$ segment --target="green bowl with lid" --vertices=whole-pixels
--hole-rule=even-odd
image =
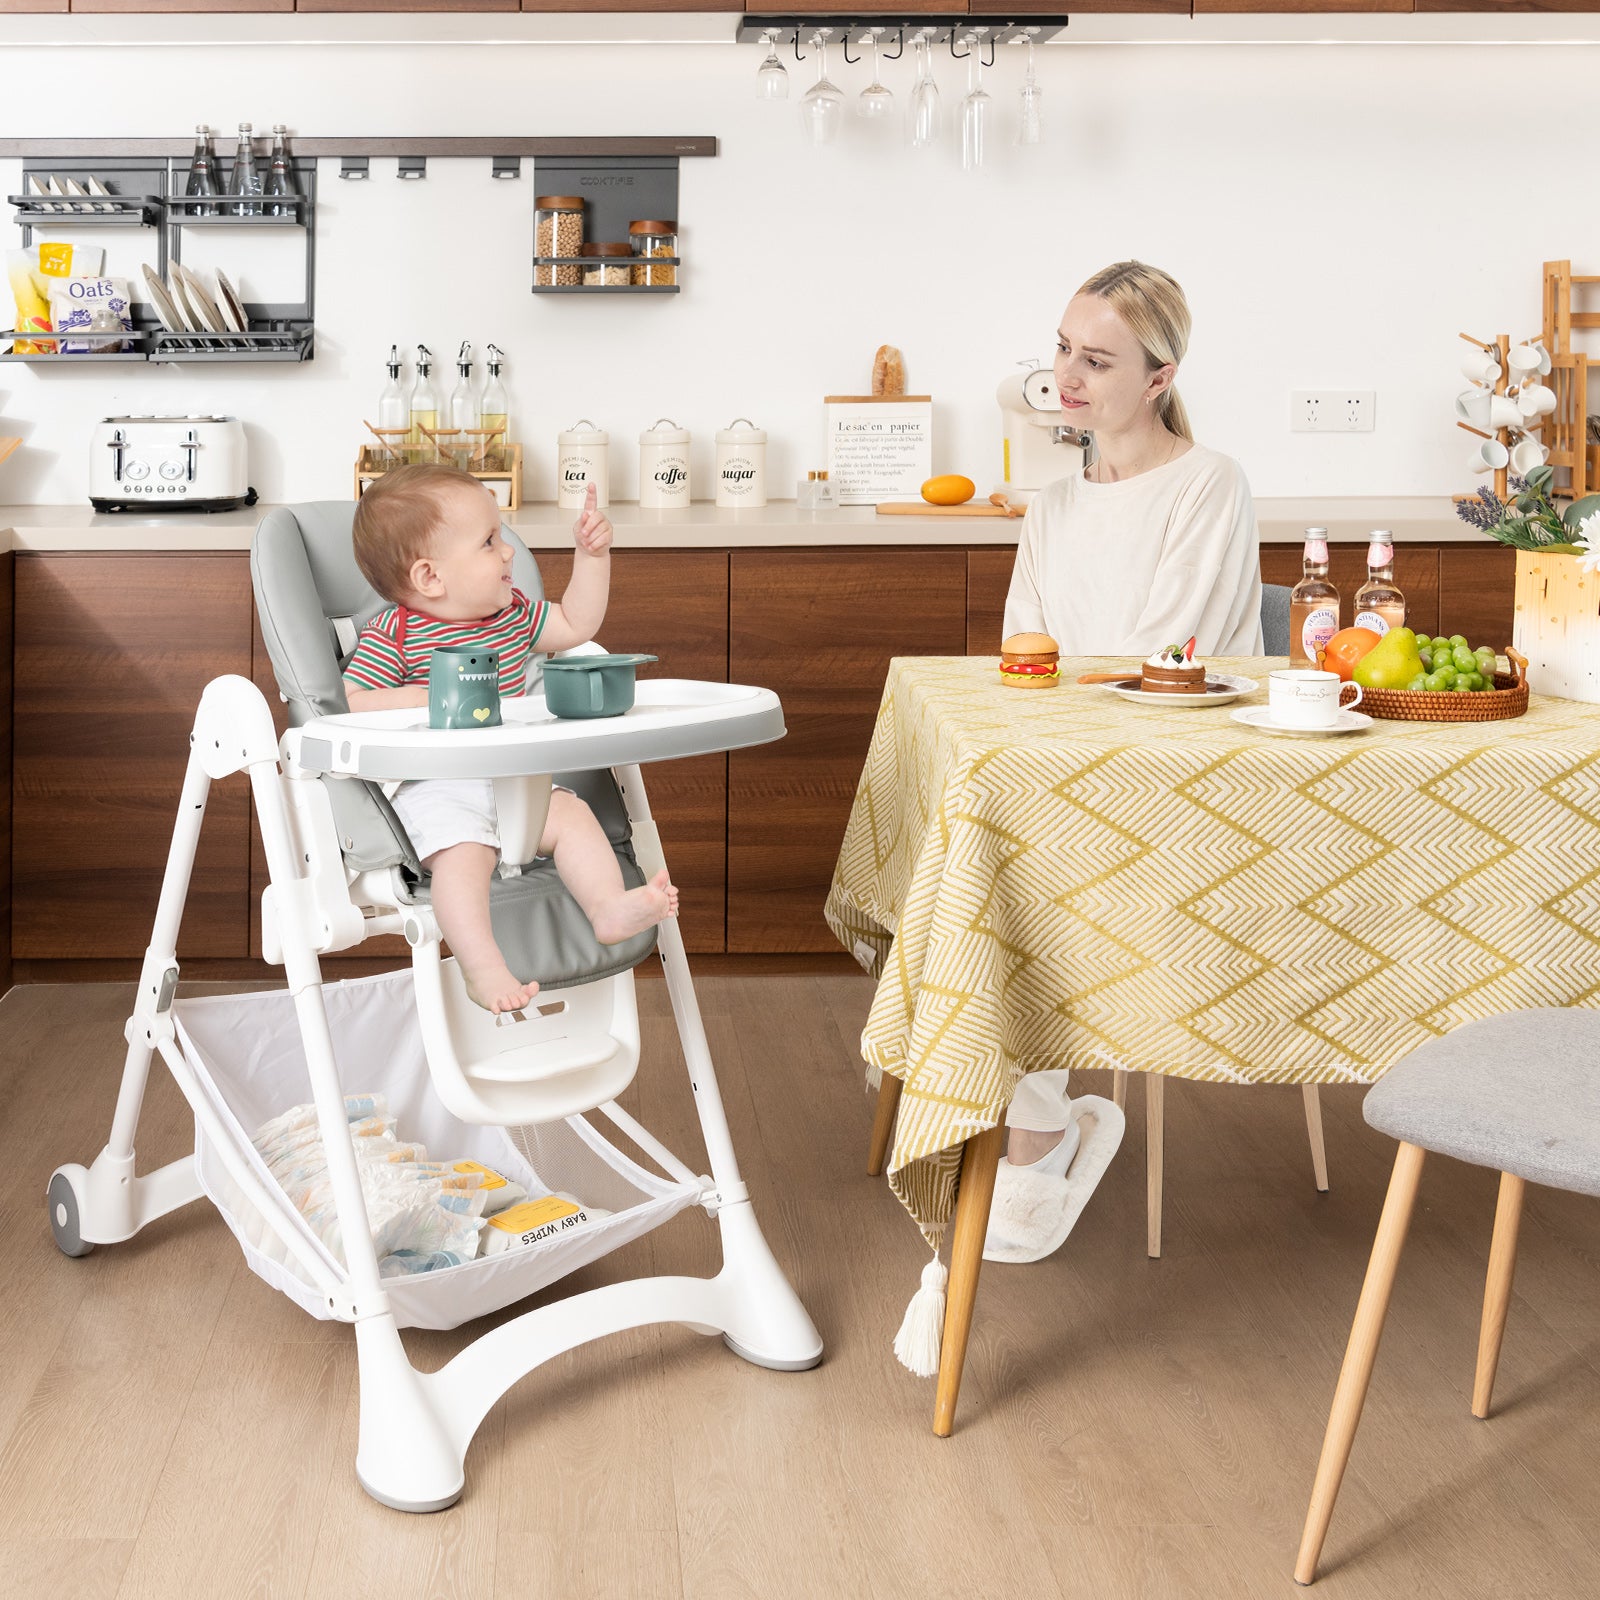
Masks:
[[[631,709],[635,701],[637,667],[658,661],[658,657],[647,654],[591,654],[551,658],[543,664],[543,684],[547,709],[557,718],[582,719],[618,716]]]

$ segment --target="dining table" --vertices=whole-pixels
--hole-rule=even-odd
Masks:
[[[1531,695],[1525,715],[1498,721],[1372,721],[1345,733],[1273,735],[1235,719],[1234,711],[1266,703],[1267,678],[1282,658],[1213,660],[1208,668],[1252,685],[1228,704],[1175,695],[1132,698],[1078,677],[1138,667],[1121,658],[1063,658],[1059,685],[1021,690],[1003,684],[993,656],[894,658],[825,906],[829,927],[878,983],[860,1044],[870,1076],[882,1075],[889,1184],[933,1248],[952,1236],[934,1431],[951,1431],[1008,1105],[1023,1074],[1047,1068],[1104,1068],[1234,1084],[1371,1084],[1412,1049],[1474,1019],[1529,1007],[1600,1005],[1600,705]]]

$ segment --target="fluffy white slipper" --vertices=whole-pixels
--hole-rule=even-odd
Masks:
[[[983,1257],[987,1262],[1032,1263],[1054,1252],[1065,1242],[1121,1143],[1125,1128],[1124,1113],[1110,1099],[1085,1095],[1066,1103],[1071,1131],[1081,1134],[1081,1142],[1063,1178],[1047,1170],[1053,1151],[1032,1166],[1014,1167],[1004,1158],[999,1162]],[[1085,1117],[1093,1117],[1093,1127],[1085,1131],[1078,1126]]]

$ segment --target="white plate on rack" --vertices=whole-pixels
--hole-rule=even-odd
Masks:
[[[1371,726],[1373,720],[1371,716],[1350,708],[1340,708],[1333,725],[1311,728],[1274,721],[1272,707],[1263,706],[1240,708],[1232,713],[1232,720],[1266,733],[1306,737],[1322,737],[1361,731]]]
[[[164,329],[172,333],[184,333],[189,331],[183,316],[178,310],[160,277],[148,263],[141,268],[150,300]]]
[[[1193,709],[1225,705],[1259,688],[1258,680],[1208,671],[1204,693],[1186,693],[1150,692],[1140,689],[1141,679],[1139,673],[1130,673],[1126,679],[1105,683],[1101,687],[1128,700],[1165,709]]]
[[[217,303],[225,318],[231,331],[241,333],[248,332],[248,321],[241,300],[223,271],[219,268],[214,272],[219,293]]]
[[[216,304],[204,288],[197,274],[180,263],[173,263],[185,290],[188,305],[196,313],[195,324],[196,329],[221,334],[228,332],[228,326]]]

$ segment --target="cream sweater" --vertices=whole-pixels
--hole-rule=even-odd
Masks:
[[[1198,655],[1245,656],[1262,654],[1258,530],[1249,488],[1242,469],[1230,458],[1196,444],[1179,457],[1150,471],[1110,484],[1089,483],[1079,471],[1048,486],[1033,499],[1024,522],[1004,615],[1004,634],[1038,630],[1055,637],[1062,655],[1140,655],[1196,637]]]

